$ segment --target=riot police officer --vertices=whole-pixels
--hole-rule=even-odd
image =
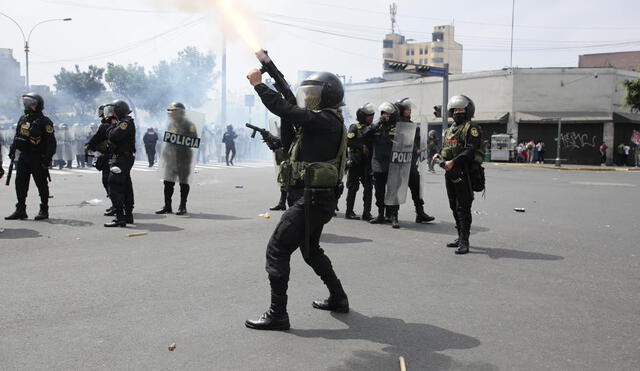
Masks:
[[[364,135],[365,138],[372,138],[373,155],[372,160],[372,168],[374,181],[376,204],[378,211],[378,216],[370,221],[371,224],[381,224],[391,222],[393,228],[399,228],[398,214],[399,206],[385,206],[385,197],[387,181],[396,126],[398,118],[398,110],[396,106],[389,102],[384,102],[379,106],[380,117],[378,122],[366,128]]]
[[[103,224],[106,227],[124,227],[128,224],[133,224],[133,215],[134,199],[133,190],[130,172],[135,160],[135,126],[133,118],[128,115],[132,112],[125,101],[117,100],[104,107],[104,114],[106,118],[114,118],[117,120],[115,124],[108,128],[107,135],[110,146],[111,158],[109,162],[110,173],[108,178],[109,194],[115,209],[115,218],[112,222]]]
[[[420,133],[420,127],[418,126],[415,133],[414,144],[409,180],[408,185],[411,192],[416,214],[415,223],[427,223],[433,221],[435,218],[425,213],[424,208],[424,202],[420,194],[420,174],[418,168],[420,153],[421,151],[420,146],[421,142]],[[398,122],[412,122],[411,119],[412,109],[413,105],[409,98],[405,98],[396,102],[395,104],[398,108],[400,116]]]
[[[148,128],[147,131],[143,137],[143,141],[145,148],[145,152],[146,152],[149,165],[148,167],[153,167],[155,161],[156,151],[156,145],[158,141],[158,136],[153,128]]]
[[[101,171],[101,176],[102,184],[106,192],[108,198],[110,198],[108,180],[110,172],[109,165],[110,156],[107,132],[109,128],[113,126],[117,121],[113,115],[113,109],[110,109],[110,117],[106,117],[104,113],[105,104],[98,107],[98,116],[101,120],[101,124],[85,146],[85,152],[89,150],[100,153],[100,155],[96,160],[95,166],[97,170]],[[115,209],[113,205],[105,211],[104,216],[115,216]]]
[[[162,153],[162,161],[164,189],[164,207],[156,212],[156,214],[163,214],[172,213],[172,198],[176,181],[178,181],[180,186],[180,203],[176,215],[183,215],[187,213],[186,205],[190,187],[189,182],[192,171],[193,172],[196,158],[192,148],[170,143],[166,143]],[[167,131],[171,133],[182,135],[188,137],[197,137],[197,130],[195,125],[187,119],[185,114],[186,108],[183,103],[178,102],[169,104],[167,110],[170,122]]]
[[[446,130],[443,140],[441,153],[435,155],[434,158],[440,156],[444,162],[446,188],[450,206],[455,220],[458,233],[458,238],[446,246],[456,248],[455,254],[465,254],[469,252],[469,238],[472,219],[471,208],[474,197],[470,176],[470,169],[476,164],[482,162],[483,155],[481,151],[482,135],[480,127],[471,121],[475,112],[475,105],[471,99],[463,95],[452,96],[448,103],[449,114],[454,120],[453,125]]]
[[[38,189],[41,201],[39,213],[34,219],[39,220],[48,219],[48,201],[49,197],[48,176],[48,169],[51,165],[52,158],[56,151],[56,142],[53,123],[48,117],[43,114],[44,102],[41,96],[35,93],[29,93],[22,96],[25,114],[18,121],[16,132],[9,154],[10,159],[16,162],[16,170],[15,187],[18,202],[14,213],[4,219],[11,220],[28,218],[26,211],[26,201],[30,180],[32,176]]]
[[[268,243],[266,268],[269,278],[271,290],[271,307],[256,320],[247,320],[245,324],[249,328],[265,330],[286,330],[290,326],[286,307],[291,255],[299,246],[305,261],[329,288],[329,299],[312,302],[314,308],[339,312],[349,312],[348,299],[329,259],[318,244],[324,225],[330,221],[337,203],[336,188],[341,181],[346,161],[346,132],[341,111],[344,92],[340,78],[328,72],[314,73],[302,82],[297,92],[297,105],[292,104],[262,83],[261,72],[255,68],[247,76],[266,107],[276,115],[282,118],[281,139],[284,147],[291,155],[281,166],[280,175],[288,186],[289,198],[298,200],[284,212]]]
[[[345,216],[346,219],[360,219],[353,211],[356,196],[360,182],[363,187],[363,207],[362,220],[368,221],[372,219],[371,211],[372,195],[371,154],[371,138],[364,138],[364,133],[367,127],[372,124],[375,112],[374,106],[370,103],[366,103],[356,111],[356,117],[358,122],[351,125],[348,131],[347,139],[348,153],[348,166],[347,189],[348,189],[346,202],[347,204]]]

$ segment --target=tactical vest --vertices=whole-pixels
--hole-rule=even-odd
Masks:
[[[332,188],[337,187],[344,175],[346,163],[346,147],[347,131],[343,124],[341,127],[341,140],[339,148],[335,158],[325,162],[307,162],[297,160],[299,151],[304,135],[302,128],[298,129],[297,135],[290,148],[288,158],[282,161],[280,165],[278,179],[279,183],[288,186],[298,186],[302,184],[307,188]]]
[[[463,152],[466,146],[466,141],[469,131],[473,128],[476,130],[481,130],[475,125],[473,125],[471,121],[467,121],[464,125],[453,125],[446,130],[443,143],[441,154],[444,160],[451,160]],[[482,164],[485,155],[479,147],[475,152],[474,156],[474,160],[479,163]]]

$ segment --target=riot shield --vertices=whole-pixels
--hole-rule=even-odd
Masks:
[[[165,181],[173,182],[183,184],[190,184],[193,180],[198,148],[200,147],[199,129],[204,123],[204,117],[190,112],[181,120],[177,121],[169,119],[164,129],[160,130],[158,134],[161,143],[159,161],[159,176]]]
[[[63,146],[64,150],[63,159],[68,162],[74,160],[75,156],[74,155],[74,139],[72,131],[72,127],[63,124],[62,129]]]
[[[385,205],[390,206],[402,205],[406,200],[409,178],[410,174],[416,128],[416,124],[412,122],[397,122],[394,136],[385,196]]]
[[[64,133],[62,128],[64,124],[58,124],[54,132],[54,136],[56,140],[56,148],[55,159],[56,163],[53,165],[59,165],[60,161],[64,162]]]
[[[420,131],[420,138],[419,151],[418,162],[419,160],[418,168],[420,176],[420,196],[423,200],[426,195],[426,187],[430,165],[433,150],[434,150],[430,137],[427,124],[417,123],[418,127]]]

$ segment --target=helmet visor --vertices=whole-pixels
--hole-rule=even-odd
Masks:
[[[36,99],[29,96],[23,96],[22,101],[23,99],[23,105],[25,108],[29,108],[37,106],[38,102]]]
[[[370,103],[367,103],[361,107],[361,111],[365,116],[373,115],[375,114],[375,110],[374,106]]]
[[[108,105],[103,108],[103,112],[104,118],[109,119],[115,117],[114,106],[112,105]]]
[[[448,109],[452,109],[465,108],[469,105],[469,100],[463,96],[459,95],[451,97],[451,98],[448,103]]]
[[[383,102],[379,107],[379,112],[384,113],[392,114],[396,113],[396,109],[394,105],[388,102]]]
[[[323,87],[319,85],[305,85],[299,87],[296,93],[297,105],[302,108],[306,108],[312,110],[316,110],[320,109],[322,94]]]
[[[416,107],[415,105],[410,98],[406,98],[402,100],[398,103],[404,108],[402,109],[413,109]]]

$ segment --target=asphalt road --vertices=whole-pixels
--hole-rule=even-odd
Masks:
[[[200,169],[192,188],[188,217],[154,215],[162,202],[161,183],[155,171],[137,165],[133,175],[136,194],[136,226],[125,229],[103,229],[105,200],[96,171],[55,171],[52,184],[51,221],[0,221],[0,311],[0,370],[399,370],[398,356],[406,358],[407,370],[640,370],[640,315],[639,212],[640,173],[567,171],[487,166],[488,187],[485,200],[477,194],[471,240],[472,254],[457,256],[443,245],[455,236],[441,174],[425,176],[428,186],[427,211],[438,219],[430,225],[415,225],[412,205],[401,207],[402,230],[336,218],[327,225],[322,241],[350,297],[352,311],[344,316],[311,309],[311,301],[328,293],[297,252],[293,257],[288,307],[293,329],[287,332],[259,332],[246,329],[243,321],[264,311],[268,304],[268,286],[263,266],[266,243],[280,216],[275,212],[270,219],[258,217],[278,200],[273,168],[251,163],[249,167]],[[0,211],[8,216],[15,202],[13,188],[1,186]],[[37,192],[33,183],[27,211],[32,218],[37,212]],[[144,236],[126,237],[134,232],[149,232]],[[514,213],[515,206],[527,209],[525,213]],[[175,352],[166,348],[175,342]]]

